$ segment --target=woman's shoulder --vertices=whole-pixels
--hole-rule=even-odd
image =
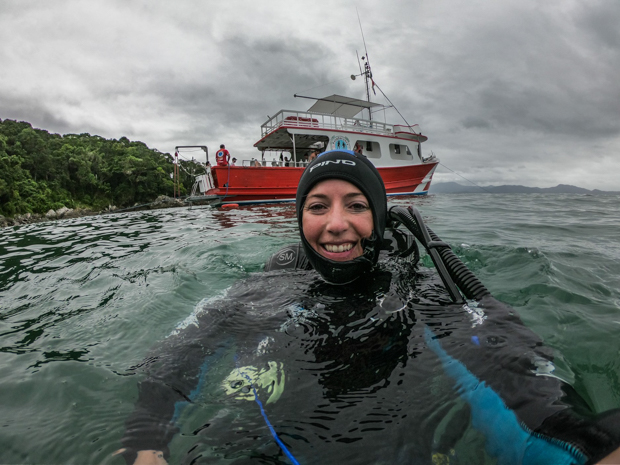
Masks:
[[[301,243],[297,243],[284,246],[270,257],[264,267],[264,271],[268,271],[284,269],[311,270],[312,267],[304,251]]]

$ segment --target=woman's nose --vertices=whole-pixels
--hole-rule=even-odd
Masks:
[[[333,207],[328,214],[327,229],[330,232],[336,234],[341,233],[348,228],[348,223],[346,220],[344,209],[340,207]]]

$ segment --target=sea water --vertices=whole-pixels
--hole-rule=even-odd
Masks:
[[[232,210],[197,207],[99,216],[0,229],[0,457],[0,463],[58,464],[73,463],[125,463],[111,454],[120,447],[125,420],[132,410],[141,374],[130,368],[140,364],[150,349],[166,337],[208,299],[224,298],[232,284],[261,271],[266,259],[283,245],[298,239],[293,204],[250,206]],[[448,244],[498,299],[512,306],[526,324],[555,351],[556,374],[571,383],[596,413],[620,406],[620,195],[595,196],[531,194],[527,195],[441,195],[391,199],[390,204],[417,206],[430,227]]]

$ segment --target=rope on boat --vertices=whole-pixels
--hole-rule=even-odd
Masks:
[[[229,186],[230,182],[230,170],[231,166],[229,162],[228,164],[228,171],[227,169],[228,176],[226,184],[226,190],[224,195],[222,199],[221,198],[222,202],[227,196]]]
[[[412,127],[411,126],[397,108],[382,90],[378,84],[373,81],[373,85],[378,88],[381,93],[401,117],[408,127]],[[468,182],[481,189],[488,193],[492,193],[490,191],[474,182],[470,180],[458,173],[448,167],[443,163],[439,162],[439,164],[453,173],[459,176]],[[420,144],[417,145],[420,147]]]

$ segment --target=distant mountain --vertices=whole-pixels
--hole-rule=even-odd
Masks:
[[[428,193],[438,193],[459,194],[466,193],[470,194],[489,193],[495,194],[514,193],[545,193],[568,194],[589,194],[593,195],[602,194],[616,194],[620,192],[601,191],[597,189],[591,190],[570,185],[560,184],[554,187],[548,188],[529,187],[517,185],[485,186],[478,187],[476,186],[466,186],[453,182],[445,183],[432,183]]]

